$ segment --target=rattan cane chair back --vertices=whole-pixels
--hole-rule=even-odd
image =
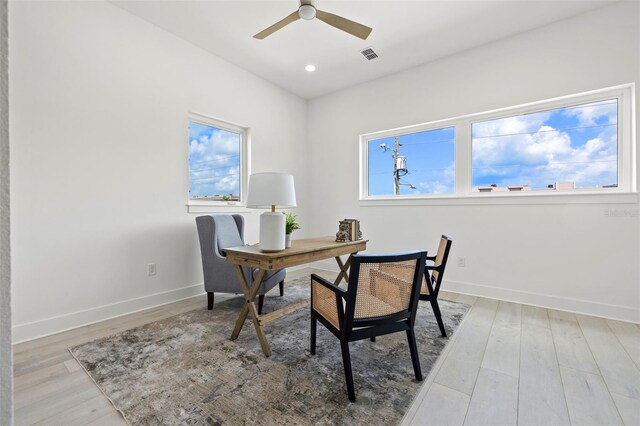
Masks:
[[[436,256],[432,257],[427,257],[429,264],[425,266],[424,277],[420,293],[420,299],[429,301],[439,326],[443,338],[447,336],[445,327],[442,318],[437,298],[443,279],[452,241],[449,237],[442,235],[439,244]]]
[[[415,270],[415,261],[405,261],[403,262],[379,263],[365,263],[360,265],[355,302],[354,319],[362,319],[386,316],[408,310],[410,306],[412,289]]]
[[[442,280],[448,257],[452,241],[449,237],[442,235],[439,244],[437,253],[435,258],[428,258],[433,260],[435,268],[430,268],[425,271],[425,278],[422,282],[421,291],[420,290],[421,295],[429,295],[431,292],[427,284],[426,280],[429,279],[434,293],[437,295]]]

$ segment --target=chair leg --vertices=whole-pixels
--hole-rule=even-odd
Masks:
[[[351,362],[348,344],[349,343],[345,341],[341,341],[341,347],[345,377],[346,381],[349,400],[352,402],[356,402],[355,393],[352,372]]]
[[[279,283],[279,288],[281,298],[283,295],[284,297],[284,280]]]
[[[316,337],[317,325],[317,321],[316,317],[312,314],[311,316],[311,320],[310,341],[310,351],[311,355],[315,355],[316,353]]]
[[[207,292],[207,296],[208,302],[207,306],[208,310],[212,310],[214,301],[214,293],[212,292]]]
[[[417,348],[414,332],[412,328],[406,331],[410,352],[416,380],[421,381],[423,380],[419,358]]]
[[[264,302],[264,294],[260,294],[259,296],[258,303],[258,314],[260,315],[262,314],[262,310]]]
[[[441,313],[439,307],[437,299],[436,300],[435,298],[430,300],[431,305],[439,327],[442,335],[443,337],[447,337],[446,331],[441,317]]]
[[[376,337],[374,336],[370,338],[371,343],[372,342],[375,342],[376,341]]]

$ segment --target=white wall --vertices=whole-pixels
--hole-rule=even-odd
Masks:
[[[8,93],[8,21],[7,0],[0,0],[0,424],[11,425],[13,421],[13,374],[11,336],[11,283],[10,220],[9,147],[9,116]]]
[[[306,206],[306,102],[105,2],[12,2],[10,12],[11,197],[12,223],[14,342],[203,292],[201,265],[194,215],[185,212],[188,186],[187,113],[194,110],[252,128],[252,171],[289,171],[296,177],[299,206]],[[259,211],[247,212],[246,240],[257,241]],[[157,262],[157,277],[146,277],[146,263]],[[297,210],[304,227],[307,221],[304,208]]]
[[[308,214],[312,235],[336,232],[338,220],[348,216],[359,218],[371,252],[424,248],[436,250],[438,236],[443,232],[453,237],[452,262],[447,270],[444,289],[640,322],[640,232],[637,196],[632,204],[606,204],[595,198],[587,204],[525,205],[435,205],[384,207],[365,206],[358,201],[358,138],[361,134],[484,111],[632,82],[640,86],[640,4],[631,2],[615,5],[462,53],[422,66],[313,100],[309,104],[309,192],[314,195],[311,202],[323,205],[323,210],[311,207]],[[627,217],[605,217],[605,209],[625,210]],[[466,257],[466,268],[458,268],[455,259],[459,256]]]

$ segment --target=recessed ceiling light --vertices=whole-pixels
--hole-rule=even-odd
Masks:
[[[308,72],[314,72],[316,70],[316,66],[312,64],[309,64],[305,66],[305,70]]]

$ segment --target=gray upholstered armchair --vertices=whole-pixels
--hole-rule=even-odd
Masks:
[[[214,299],[214,292],[234,293],[241,294],[242,290],[237,276],[236,267],[225,260],[224,248],[244,245],[244,219],[242,215],[216,214],[214,215],[200,216],[196,218],[202,258],[204,281],[204,285],[208,298],[208,309],[212,310]],[[265,294],[279,283],[280,295],[283,296],[284,290],[284,280],[287,272],[283,269],[271,271],[267,271],[259,291],[258,313],[261,313]],[[245,266],[244,271],[247,282],[251,284],[257,272]]]

